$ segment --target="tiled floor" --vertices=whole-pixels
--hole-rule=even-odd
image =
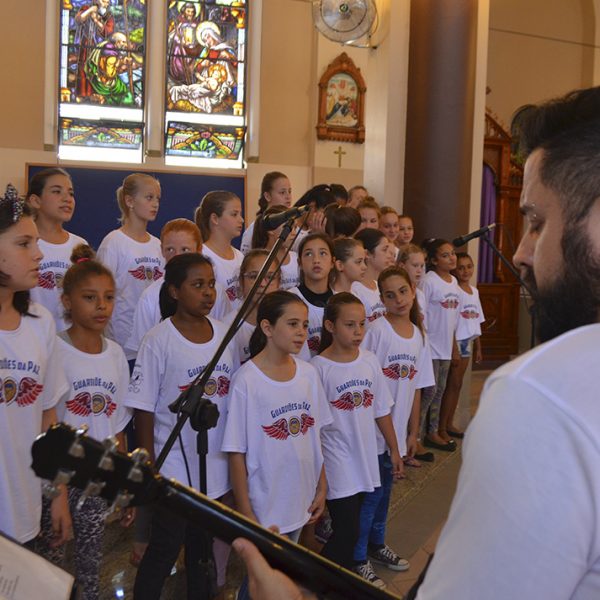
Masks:
[[[408,591],[426,564],[445,520],[454,491],[460,464],[460,445],[454,454],[435,451],[436,461],[419,469],[407,468],[407,478],[397,483],[394,488],[390,508],[387,541],[400,555],[409,559],[411,566],[407,572],[399,573],[376,567],[378,574],[386,581],[389,591],[400,596]],[[131,543],[131,531],[122,531],[117,524],[108,528],[102,574],[102,585],[101,600],[132,597],[131,591],[136,570],[128,564],[128,560]],[[476,409],[481,389],[489,371],[480,371],[472,373],[470,397],[465,399],[470,403],[464,410],[472,415]],[[179,600],[185,597],[185,587],[183,574],[179,573],[169,579],[162,595],[162,600]],[[242,573],[239,560],[232,555],[229,571],[229,590],[225,596],[225,600],[233,599],[235,586],[239,581]]]

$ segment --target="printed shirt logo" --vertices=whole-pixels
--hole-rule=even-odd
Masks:
[[[226,288],[226,293],[227,297],[230,301],[234,301],[236,300],[238,295],[238,291],[237,286],[233,286]]]
[[[299,435],[304,435],[308,432],[309,428],[314,426],[315,422],[314,418],[306,413],[302,413],[300,418],[293,416],[288,419],[286,418],[282,418],[276,421],[272,425],[262,426],[263,431],[270,437],[279,440],[287,440],[290,436],[295,437]]]
[[[403,379],[407,379],[412,380],[419,371],[411,364],[411,365],[404,364],[400,365],[399,363],[393,363],[382,369],[384,375],[389,378],[394,380]]]
[[[458,308],[459,304],[459,303],[458,299],[452,298],[448,298],[440,302],[440,305],[445,309],[454,309]]]
[[[66,402],[66,407],[69,412],[79,416],[86,417],[91,415],[98,416],[104,414],[108,417],[112,415],[117,407],[116,403],[112,399],[109,395],[98,393],[81,392],[72,399]]]
[[[9,377],[4,380],[0,379],[0,403],[10,404],[15,401],[18,406],[29,406],[33,404],[39,396],[43,390],[43,385],[38,383],[36,380],[30,377],[24,377],[18,383],[13,379]]]
[[[361,405],[365,408],[372,406],[374,396],[368,389],[364,389],[361,394],[361,391],[347,392],[334,401],[329,402],[337,409],[347,411],[351,411],[359,408]]]
[[[312,354],[313,353],[318,353],[321,340],[320,336],[316,335],[314,335],[307,339],[307,343],[308,347]]]
[[[467,310],[463,310],[460,314],[462,318],[467,319],[475,319],[479,317],[479,313],[474,309],[465,309]]]
[[[163,273],[158,266],[150,267],[145,267],[144,265],[140,265],[135,269],[127,271],[136,279],[142,281],[146,280],[151,281],[155,281],[163,277]]]
[[[38,279],[38,287],[49,290],[57,288],[62,289],[62,286],[64,275],[63,273],[55,273],[52,271],[44,271],[39,274]]]
[[[215,394],[220,397],[226,396],[229,392],[230,382],[229,378],[220,375],[216,380],[211,377],[205,385],[204,392],[206,396],[214,396]],[[191,383],[178,386],[179,390],[183,393],[190,387]]]

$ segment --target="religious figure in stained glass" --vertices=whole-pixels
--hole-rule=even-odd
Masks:
[[[245,2],[228,0],[213,0],[213,2],[182,2],[170,1],[169,7],[167,109],[173,111],[203,113],[243,114],[243,76],[245,45]]]
[[[91,104],[138,108],[143,107],[143,77],[146,7],[145,0],[62,0],[61,21],[61,69],[60,73],[61,103]]]

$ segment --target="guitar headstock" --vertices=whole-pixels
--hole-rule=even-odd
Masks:
[[[87,427],[76,429],[64,424],[57,424],[50,427],[47,432],[39,435],[32,447],[32,467],[37,476],[52,482],[46,489],[47,496],[56,494],[56,485],[61,484],[73,486],[84,491],[82,502],[89,496],[101,496],[111,504],[111,510],[151,502],[159,495],[161,487],[156,479],[146,450],[139,449],[128,455],[117,452],[117,441],[111,438],[101,442],[86,436]]]

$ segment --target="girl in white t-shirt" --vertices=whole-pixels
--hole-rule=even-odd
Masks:
[[[283,205],[286,209],[291,206],[292,198],[292,191],[291,184],[287,176],[283,173],[275,171],[264,174],[261,184],[261,195],[258,201],[259,208],[256,217],[259,221],[269,207],[276,205]],[[254,247],[263,247],[252,245],[254,227],[258,221],[253,221],[243,233],[240,249],[243,254],[247,254],[250,249]]]
[[[365,262],[367,269],[362,280],[354,283],[351,291],[364,303],[368,322],[372,322],[383,315],[385,311],[377,285],[377,278],[382,271],[393,264],[395,259],[395,246],[389,242],[384,233],[377,229],[367,228],[358,232],[354,237],[362,243],[366,251]]]
[[[160,238],[162,255],[166,263],[173,257],[180,254],[193,252],[202,253],[201,235],[197,225],[188,219],[178,218],[167,222],[161,230]],[[131,336],[126,344],[126,348],[137,353],[143,337],[152,327],[160,322],[161,318],[159,302],[159,296],[163,281],[161,277],[144,290],[136,306],[133,319],[133,324]],[[216,300],[209,316],[221,321],[231,310],[231,304],[220,285],[216,285]]]
[[[64,367],[69,388],[57,406],[57,415],[60,420],[76,428],[86,424],[90,437],[100,440],[115,436],[123,453],[127,451],[124,429],[131,417],[131,411],[123,405],[129,380],[129,371],[125,355],[119,345],[103,336],[103,331],[112,314],[115,296],[115,283],[112,273],[102,264],[94,259],[94,251],[88,245],[80,245],[74,248],[71,258],[74,264],[64,275],[62,300],[67,321],[72,323],[67,330],[59,333],[56,348],[57,358]],[[88,497],[80,508],[76,508],[83,491],[69,486],[68,492],[75,539],[74,558],[76,578],[84,600],[98,600],[100,591],[100,563],[107,505],[105,500],[99,497]],[[39,553],[56,564],[63,564],[65,555],[64,548],[52,548],[50,544],[52,533],[49,502],[45,500],[42,518],[42,534],[36,545]],[[121,523],[127,527],[133,519],[133,509],[127,509],[123,514]]]
[[[0,378],[2,383],[0,393],[0,531],[21,543],[30,545],[39,532],[42,506],[42,483],[31,470],[31,446],[38,435],[56,421],[55,407],[67,387],[63,371],[55,352],[56,338],[54,321],[48,310],[39,304],[30,303],[28,291],[37,285],[40,263],[42,256],[37,244],[38,235],[31,208],[19,199],[15,188],[9,185],[5,196],[0,201]],[[51,502],[53,545],[60,545],[72,537],[72,525],[68,507],[66,488],[60,485],[60,495]]]
[[[262,283],[257,290],[250,312],[246,315],[230,344],[230,348],[238,364],[244,364],[250,357],[250,339],[257,324],[256,320],[258,305],[264,295],[278,289],[280,273],[275,274],[275,267],[271,266]],[[240,269],[240,286],[241,300],[245,299],[255,282],[268,254],[267,250],[252,249],[245,256]],[[223,320],[224,325],[229,326],[237,314],[238,310],[232,310]]]
[[[40,272],[37,286],[30,291],[32,300],[46,307],[55,319],[57,331],[63,331],[66,326],[63,316],[63,308],[60,298],[64,274],[71,265],[70,258],[73,248],[78,245],[87,243],[84,239],[65,230],[63,225],[71,220],[76,206],[72,181],[68,173],[59,167],[52,167],[38,172],[30,180],[26,201],[35,209],[35,218],[40,238],[38,244],[44,256],[40,265]]]
[[[331,286],[333,293],[346,292],[351,292],[352,285],[356,282],[361,282],[367,270],[366,261],[365,263],[366,253],[361,241],[348,237],[340,237],[333,240],[334,262],[333,281]]]
[[[124,348],[131,334],[133,318],[137,303],[143,291],[153,282],[161,278],[163,274],[163,261],[159,240],[147,232],[148,223],[156,219],[160,201],[161,190],[159,182],[150,174],[134,173],[126,177],[116,194],[121,216],[122,227],[109,233],[100,244],[97,256],[114,274],[117,290],[115,306],[112,318],[107,329],[107,335]],[[128,361],[135,358],[135,351],[125,349]]]
[[[322,444],[328,488],[327,505],[332,521],[333,532],[322,551],[322,555],[348,569],[355,567],[354,550],[362,524],[367,532],[371,523],[360,523],[362,499],[381,485],[377,455],[386,452],[386,443],[389,448],[394,475],[398,477],[402,471],[402,463],[390,413],[392,401],[375,355],[359,348],[364,336],[366,319],[364,307],[358,298],[347,292],[342,292],[331,297],[325,308],[320,354],[311,361],[319,374],[334,421],[322,430]],[[376,431],[377,427],[383,436],[379,445]]]
[[[149,331],[142,341],[129,386],[126,405],[135,409],[135,422],[139,445],[151,451],[151,461],[162,449],[178,417],[168,407],[190,384],[212,358],[225,332],[223,324],[207,316],[215,301],[215,280],[212,266],[207,258],[197,253],[186,253],[172,258],[166,265],[164,282],[160,296],[161,310],[164,320]],[[199,566],[202,542],[198,528],[181,516],[157,507],[153,514],[150,541],[139,566],[134,588],[134,596],[141,598],[159,598],[164,582],[177,558],[181,545],[185,544],[188,597],[201,597]],[[231,377],[236,365],[230,351],[226,349],[205,387],[204,396],[216,404],[221,416],[216,427],[208,431],[207,480],[207,496],[220,500],[230,489],[227,456],[220,451],[227,409]],[[181,431],[181,441],[174,445],[161,468],[161,474],[186,483],[195,489],[199,489],[199,467],[195,432],[188,422]]]
[[[459,290],[456,278],[450,273],[456,268],[456,258],[454,247],[444,239],[432,239],[426,243],[428,271],[424,278],[423,285],[426,306],[428,339],[432,357],[436,385],[426,389],[422,395],[420,431],[424,446],[450,452],[456,450],[456,444],[447,434],[441,435],[439,431],[439,411],[451,362],[460,360],[455,338],[455,331],[459,315]]]
[[[318,353],[320,345],[323,316],[324,308],[333,293],[330,288],[330,280],[334,258],[332,241],[326,234],[318,233],[313,233],[304,237],[299,247],[300,285],[289,290],[298,296],[307,304],[309,312],[308,321],[308,337],[299,355],[300,358],[307,361]]]
[[[238,298],[239,270],[244,255],[231,245],[232,240],[239,236],[243,226],[242,207],[240,199],[233,193],[226,191],[211,191],[204,196],[195,212],[195,221],[199,228],[203,239],[203,245],[202,254],[210,259],[214,270],[216,281],[223,287],[230,302],[234,302]]]
[[[251,357],[234,376],[222,450],[229,453],[230,471],[237,508],[246,516],[265,526],[276,525],[281,532],[297,542],[303,525],[316,522],[323,511],[327,489],[321,446],[321,429],[332,421],[322,387],[314,367],[296,358],[306,339],[308,319],[307,307],[299,297],[286,291],[276,291],[265,296],[258,307],[257,326],[250,342]]]
[[[286,290],[300,285],[300,278],[297,252],[290,250],[288,253],[286,249],[291,247],[294,241],[297,230],[295,225],[277,254],[277,259],[280,264],[280,289]],[[269,251],[273,248],[283,229],[283,225],[273,230],[268,230],[264,227],[262,218],[256,221],[252,239],[252,249],[265,249]],[[263,216],[266,216],[283,213],[287,208],[283,205],[272,205],[264,211]]]
[[[424,250],[415,244],[409,243],[400,248],[397,258],[397,264],[403,268],[408,274],[414,287],[417,302],[422,320],[422,324],[425,331],[427,330],[426,303],[424,294],[420,287],[422,283],[425,272],[425,266],[426,254]]]
[[[482,360],[481,341],[481,323],[485,320],[477,288],[469,283],[474,273],[474,264],[472,259],[466,252],[457,253],[457,266],[453,273],[457,277],[459,288],[459,315],[456,330],[456,339],[460,355],[458,366],[451,365],[441,405],[439,431],[442,437],[449,436],[461,439],[465,435],[454,426],[453,421],[462,385],[463,379],[471,357],[474,356],[474,362],[479,364]]]
[[[414,227],[412,218],[409,216],[404,214],[400,214],[398,218],[399,230],[398,240],[401,245],[411,244],[414,236]]]

